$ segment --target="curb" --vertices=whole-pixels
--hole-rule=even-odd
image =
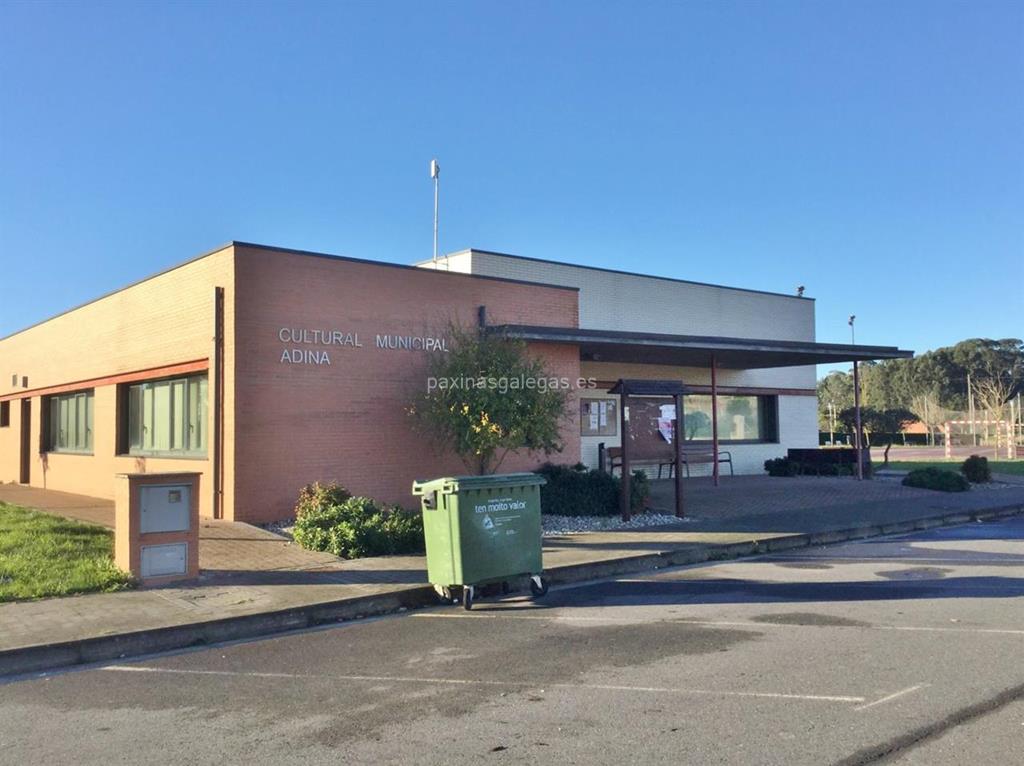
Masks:
[[[431,585],[406,588],[383,594],[331,601],[271,612],[50,644],[35,645],[0,651],[0,677],[45,671],[80,664],[113,660],[228,641],[262,637],[334,623],[437,605],[437,597]],[[717,545],[691,544],[661,552],[558,567],[547,572],[551,585],[564,585],[672,567],[735,559],[808,547],[812,547],[1007,517],[1024,514],[1024,507],[1015,504],[969,513],[960,512],[889,524],[856,526],[845,529],[796,534]],[[526,589],[527,579],[510,582],[514,589]]]

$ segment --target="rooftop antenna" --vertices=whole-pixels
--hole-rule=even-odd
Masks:
[[[431,160],[430,167],[430,175],[434,182],[434,205],[433,238],[433,265],[436,270],[438,257],[438,210],[439,188],[439,179],[440,167],[436,158]]]
[[[798,297],[803,297],[804,295],[805,290],[805,286],[801,285],[796,288],[796,293]]]

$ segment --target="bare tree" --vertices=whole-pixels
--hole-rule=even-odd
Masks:
[[[1002,420],[1006,403],[1015,391],[1017,383],[1010,375],[1000,375],[996,371],[991,376],[983,377],[973,380],[971,385],[976,401],[987,414],[986,420],[996,423],[996,445],[998,448],[1000,434],[998,422]],[[986,423],[985,428],[986,439],[988,435],[990,424]]]

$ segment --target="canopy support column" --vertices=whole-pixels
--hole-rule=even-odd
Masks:
[[[675,452],[675,515],[680,518],[684,518],[683,483],[683,450],[682,446],[684,433],[683,428],[684,421],[683,394],[675,393],[674,398],[676,416],[674,426]]]
[[[628,522],[631,518],[631,469],[630,465],[629,398],[624,391],[620,396],[621,426],[621,484],[620,507],[622,522]]]
[[[713,474],[713,480],[714,486],[719,486],[719,460],[718,462],[719,448],[717,382],[716,368],[717,364],[716,358],[713,353],[711,356],[711,398],[712,420],[712,438],[713,454],[712,458]]]

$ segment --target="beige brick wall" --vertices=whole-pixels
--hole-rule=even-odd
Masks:
[[[0,340],[0,397],[11,399],[11,428],[0,430],[0,481],[9,482],[19,480],[20,397],[32,396],[31,485],[113,499],[115,472],[202,471],[204,489],[201,505],[202,515],[212,514],[212,444],[207,460],[130,457],[116,454],[116,385],[108,380],[91,387],[88,382],[212,357],[215,285],[226,289],[225,331],[229,339],[233,331],[232,301],[233,279],[233,251],[228,247],[163,273]],[[41,453],[41,391],[54,386],[79,385],[95,388],[94,447],[92,455]],[[226,342],[226,366],[229,386],[233,344]],[[22,375],[28,377],[28,388],[20,387]],[[213,427],[213,408],[211,403],[209,429]],[[12,387],[12,374],[17,376],[17,385]]]

